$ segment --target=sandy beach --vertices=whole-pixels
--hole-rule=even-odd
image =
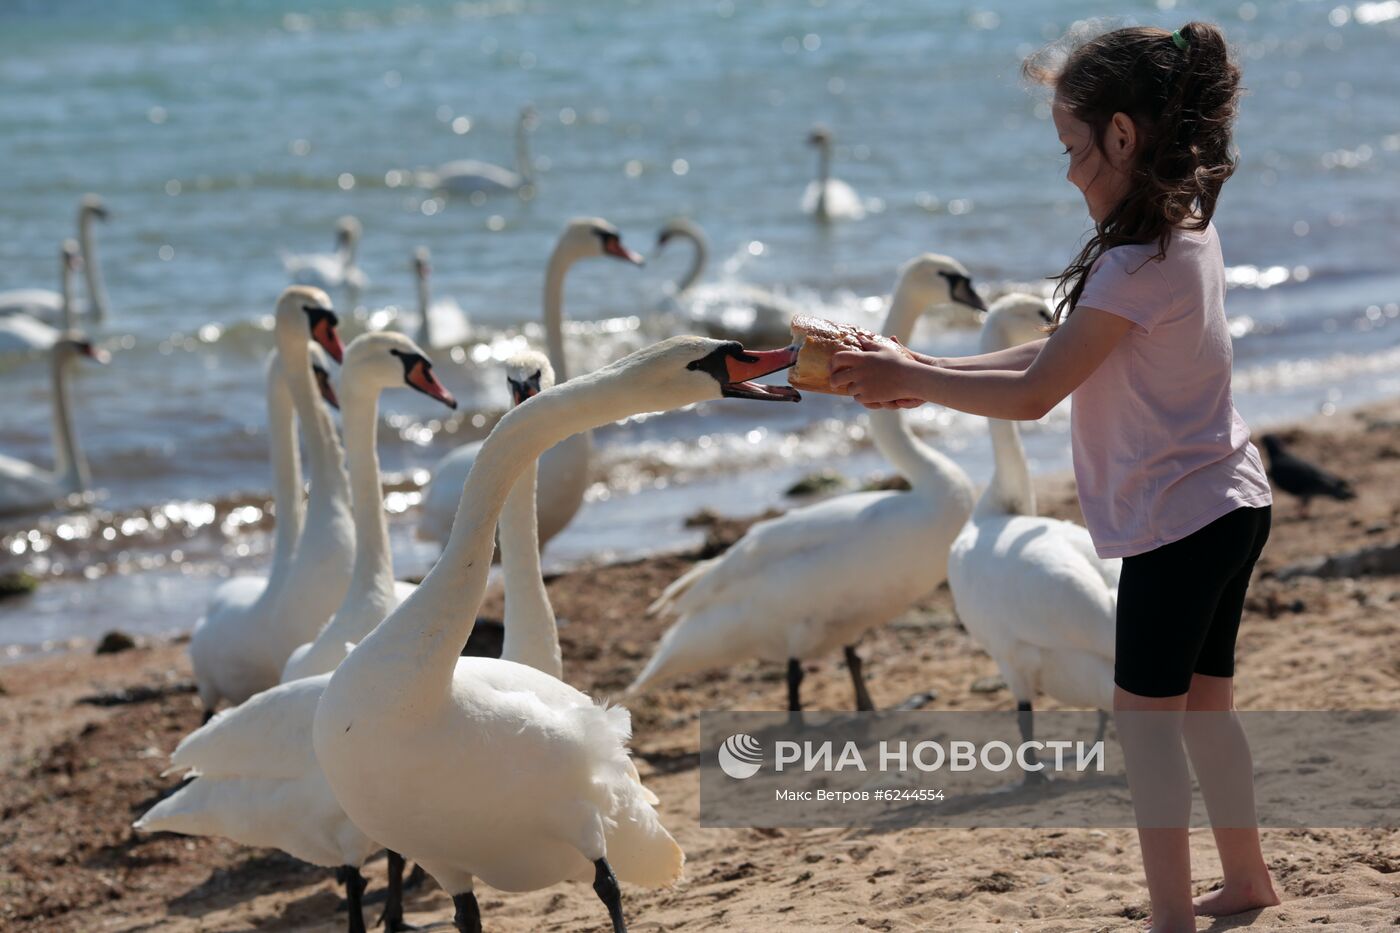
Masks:
[[[4,774],[0,808],[0,930],[337,931],[344,929],[339,890],[326,872],[272,851],[251,850],[217,839],[134,835],[128,824],[174,781],[161,775],[169,751],[199,720],[184,643],[160,642],[101,657],[86,651],[37,658],[0,669],[0,753]],[[688,853],[685,879],[671,891],[624,891],[632,930],[937,930],[1057,933],[1142,929],[1146,899],[1131,830],[911,830],[878,834],[858,829],[807,831],[704,829],[697,822],[696,716],[707,708],[778,709],[785,698],[781,669],[750,664],[679,683],[633,705],[635,759],[646,782],[660,796],[662,817]],[[1393,709],[1400,703],[1399,575],[1389,572],[1333,576],[1328,568],[1279,575],[1280,571],[1360,548],[1381,556],[1400,540],[1400,401],[1308,421],[1283,432],[1298,450],[1351,480],[1359,493],[1353,502],[1316,501],[1305,518],[1294,500],[1280,496],[1273,533],[1249,599],[1239,650],[1239,706],[1244,709]],[[1276,909],[1200,924],[1197,929],[1377,931],[1400,924],[1400,832],[1348,830],[1265,831],[1265,851],[1285,901]],[[700,555],[692,552],[570,572],[549,581],[559,617],[567,680],[599,697],[617,693],[641,667],[662,627],[643,610],[658,591]],[[945,587],[894,624],[862,644],[872,696],[883,707],[929,687],[937,690],[936,709],[1012,709],[992,662],[958,625]],[[563,885],[524,896],[479,890],[486,928],[494,931],[597,930],[605,919],[591,890],[582,885]],[[809,709],[850,709],[850,684],[837,658],[809,664],[805,688]],[[408,922],[449,924],[451,901],[430,881],[408,895]],[[1072,483],[1061,476],[1039,482],[1042,512],[1077,518]],[[1220,879],[1208,830],[1191,834],[1197,886],[1206,891]],[[709,551],[732,542],[748,523],[722,520],[710,529]],[[383,887],[382,857],[366,867],[372,893]],[[483,608],[483,618],[500,618],[498,593]],[[123,691],[137,702],[92,705]]]

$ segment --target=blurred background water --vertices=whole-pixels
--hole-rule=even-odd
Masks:
[[[1400,391],[1400,124],[1393,58],[1400,49],[1400,2],[1097,3],[1002,0],[970,5],[896,1],[517,2],[9,0],[0,15],[0,288],[56,287],[57,243],[72,232],[78,197],[98,191],[113,215],[96,233],[113,315],[96,337],[115,354],[109,367],[78,367],[78,428],[102,497],[96,512],[0,522],[0,567],[29,567],[45,581],[38,594],[0,607],[0,641],[18,652],[115,627],[157,632],[188,629],[220,574],[266,561],[266,459],[261,359],[271,344],[265,321],[286,278],[279,253],[329,251],[336,217],[353,213],[363,224],[364,313],[413,304],[412,249],[431,247],[435,286],[491,332],[507,335],[538,319],[544,260],[568,217],[604,215],[644,254],[666,217],[689,215],[710,234],[713,281],[774,287],[822,315],[878,326],[899,263],[928,249],[958,256],[989,296],[1058,272],[1087,228],[1081,196],[1067,182],[1044,97],[1021,86],[1020,59],[1079,20],[1111,10],[1118,23],[1220,22],[1238,49],[1248,89],[1236,135],[1243,159],[1216,216],[1233,284],[1227,304],[1236,337],[1236,404],[1256,427]],[[546,555],[552,565],[635,554],[689,540],[681,520],[701,506],[739,515],[769,507],[793,479],[823,464],[856,478],[889,472],[869,446],[857,405],[810,396],[800,407],[720,403],[603,429],[590,502]],[[390,500],[399,573],[422,573],[436,552],[411,536],[420,472],[453,446],[482,433],[507,399],[486,347],[438,357],[443,378],[466,402],[463,416],[443,423],[431,402],[401,393],[386,397],[381,457],[400,480]],[[676,245],[639,271],[616,262],[583,262],[569,274],[565,302],[575,371],[597,366],[658,335],[653,313],[690,258]],[[461,157],[512,165],[515,118],[526,103],[540,114],[529,141],[541,174],[535,199],[444,197],[414,185],[415,172]],[[0,356],[0,451],[29,461],[50,463],[47,361]],[[866,219],[820,227],[798,209],[815,161],[803,138],[817,120],[836,132],[835,171],[866,199]],[[910,415],[918,430],[984,480],[991,456],[980,421],[928,407]],[[914,343],[946,354],[972,350],[977,336],[970,316],[931,314]],[[1065,409],[1025,431],[1035,470],[1068,467]]]

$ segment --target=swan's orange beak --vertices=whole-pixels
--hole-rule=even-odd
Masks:
[[[638,266],[643,266],[645,262],[642,256],[624,245],[618,237],[611,237],[604,244],[604,251],[608,254]]]
[[[756,379],[791,367],[796,363],[799,349],[795,345],[773,350],[759,351],[745,350],[726,359],[726,369],[729,383],[741,383]]]
[[[450,391],[445,388],[435,376],[432,371],[431,364],[425,359],[420,357],[409,366],[405,379],[408,384],[419,391],[441,402],[454,410],[458,407],[458,403]]]

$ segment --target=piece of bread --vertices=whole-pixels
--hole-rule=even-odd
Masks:
[[[796,364],[788,370],[789,385],[800,390],[842,395],[850,393],[833,387],[830,382],[830,364],[833,355],[844,350],[859,350],[863,339],[897,347],[902,350],[897,341],[854,325],[837,323],[811,316],[799,314],[793,317],[791,327],[793,335],[800,345]]]

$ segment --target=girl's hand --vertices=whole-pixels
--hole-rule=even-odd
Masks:
[[[885,343],[862,339],[861,351],[844,351],[834,354],[831,360],[831,385],[847,392],[857,401],[871,409],[903,407],[914,407],[922,402],[913,396],[908,379],[911,360],[902,348]]]

